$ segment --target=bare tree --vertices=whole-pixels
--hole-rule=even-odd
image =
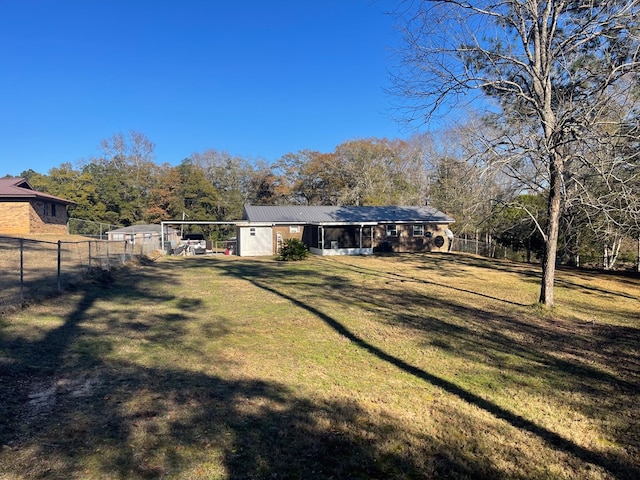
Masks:
[[[135,169],[139,169],[144,165],[153,162],[155,145],[143,134],[139,132],[131,130],[127,135],[120,133],[113,134],[110,138],[102,139],[100,145],[103,155],[100,161],[110,163],[116,168],[134,167]]]
[[[216,220],[231,220],[240,218],[242,214],[242,208],[251,199],[254,177],[256,173],[254,167],[245,159],[231,155],[227,152],[209,149],[202,152],[193,153],[190,157],[193,164],[202,168],[208,181],[214,186],[219,193],[216,209]]]
[[[565,170],[583,140],[583,132],[609,121],[607,109],[612,93],[630,88],[635,84],[640,69],[639,34],[640,1],[600,0],[468,0],[427,0],[418,2],[404,2],[398,12],[407,47],[402,53],[403,63],[394,79],[395,91],[404,102],[402,106],[410,119],[424,118],[428,120],[465,102],[493,113],[496,124],[510,134],[526,125],[531,135],[504,135],[492,145],[495,153],[515,161],[515,171],[521,163],[541,171],[544,188],[548,192],[547,223],[544,229],[545,251],[539,302],[548,306],[554,305],[553,289],[560,219],[565,187]]]
[[[594,235],[603,245],[603,265],[605,269],[613,268],[623,240],[628,237],[638,238],[640,230],[640,126],[637,115],[633,110],[638,101],[638,92],[632,88],[615,89],[611,92],[609,101],[602,115],[609,120],[580,132],[582,141],[575,150],[566,170],[565,182],[567,210],[578,211]]]
[[[154,154],[155,144],[143,134],[132,130],[127,134],[117,133],[108,138],[102,140],[100,145],[101,155],[92,161],[94,165],[91,169],[100,171],[101,194],[107,201],[109,208],[117,212],[120,221],[126,224],[134,224],[143,220],[147,201],[158,177],[158,167],[154,162]]]
[[[421,204],[425,202],[425,182],[423,176],[421,152],[404,141],[372,138],[347,141],[337,146],[333,156],[338,164],[337,176],[338,203],[342,205],[356,205]]]

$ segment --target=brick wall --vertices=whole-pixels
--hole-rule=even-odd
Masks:
[[[281,235],[282,241],[292,238],[295,238],[301,241],[303,237],[304,225],[300,224],[300,225],[285,226],[281,225],[275,226],[273,228],[273,236],[274,254],[277,254],[278,245],[277,241],[278,233]],[[292,229],[297,229],[297,232],[291,232]]]
[[[29,224],[30,206],[29,202],[0,202],[0,234],[16,235],[29,234],[30,222]]]
[[[66,206],[59,204],[54,204],[51,202],[37,200],[31,203],[30,218],[30,233],[35,234],[67,234],[67,215]],[[55,216],[52,214],[55,207]]]
[[[15,202],[0,202],[0,234],[15,235],[42,234],[67,234],[67,214],[66,207],[61,204],[56,204],[55,209],[56,216],[52,216],[52,203],[40,201],[26,202],[17,201]]]
[[[424,235],[421,237],[413,237],[413,224],[396,224],[397,237],[386,237],[386,225],[380,225],[376,227],[375,236],[375,242],[381,251],[406,252],[446,252],[449,244],[449,242],[444,232],[447,227],[447,224],[423,224],[424,228]],[[444,242],[440,247],[437,246],[435,240],[440,236]]]

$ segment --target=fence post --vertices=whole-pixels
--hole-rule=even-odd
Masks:
[[[20,237],[20,299],[21,305],[24,301],[24,239]]]
[[[61,291],[61,245],[62,243],[59,239],[57,243],[58,244],[57,251],[57,283],[58,291]]]

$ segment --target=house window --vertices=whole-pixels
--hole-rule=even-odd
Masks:
[[[251,229],[250,227],[250,236],[256,236],[256,229],[252,227]]]
[[[395,225],[387,225],[386,228],[386,233],[387,237],[396,237],[398,236],[397,225],[393,224]]]
[[[52,203],[51,206],[51,216],[56,217],[56,204]]]
[[[49,204],[45,202],[43,205],[43,214],[46,216],[50,215],[49,214]]]
[[[112,236],[113,241],[123,241],[124,239],[124,234],[122,233],[113,233]]]
[[[420,224],[414,224],[413,227],[413,236],[416,237],[423,237],[424,235],[424,225]]]
[[[289,226],[289,233],[299,233],[300,231],[300,226],[294,225],[296,226],[291,225],[293,226]]]

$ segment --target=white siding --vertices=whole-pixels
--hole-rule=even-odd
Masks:
[[[273,255],[273,238],[272,227],[268,226],[243,226],[238,229],[239,233],[238,238],[239,243],[238,248],[238,252],[239,256],[258,256]]]

